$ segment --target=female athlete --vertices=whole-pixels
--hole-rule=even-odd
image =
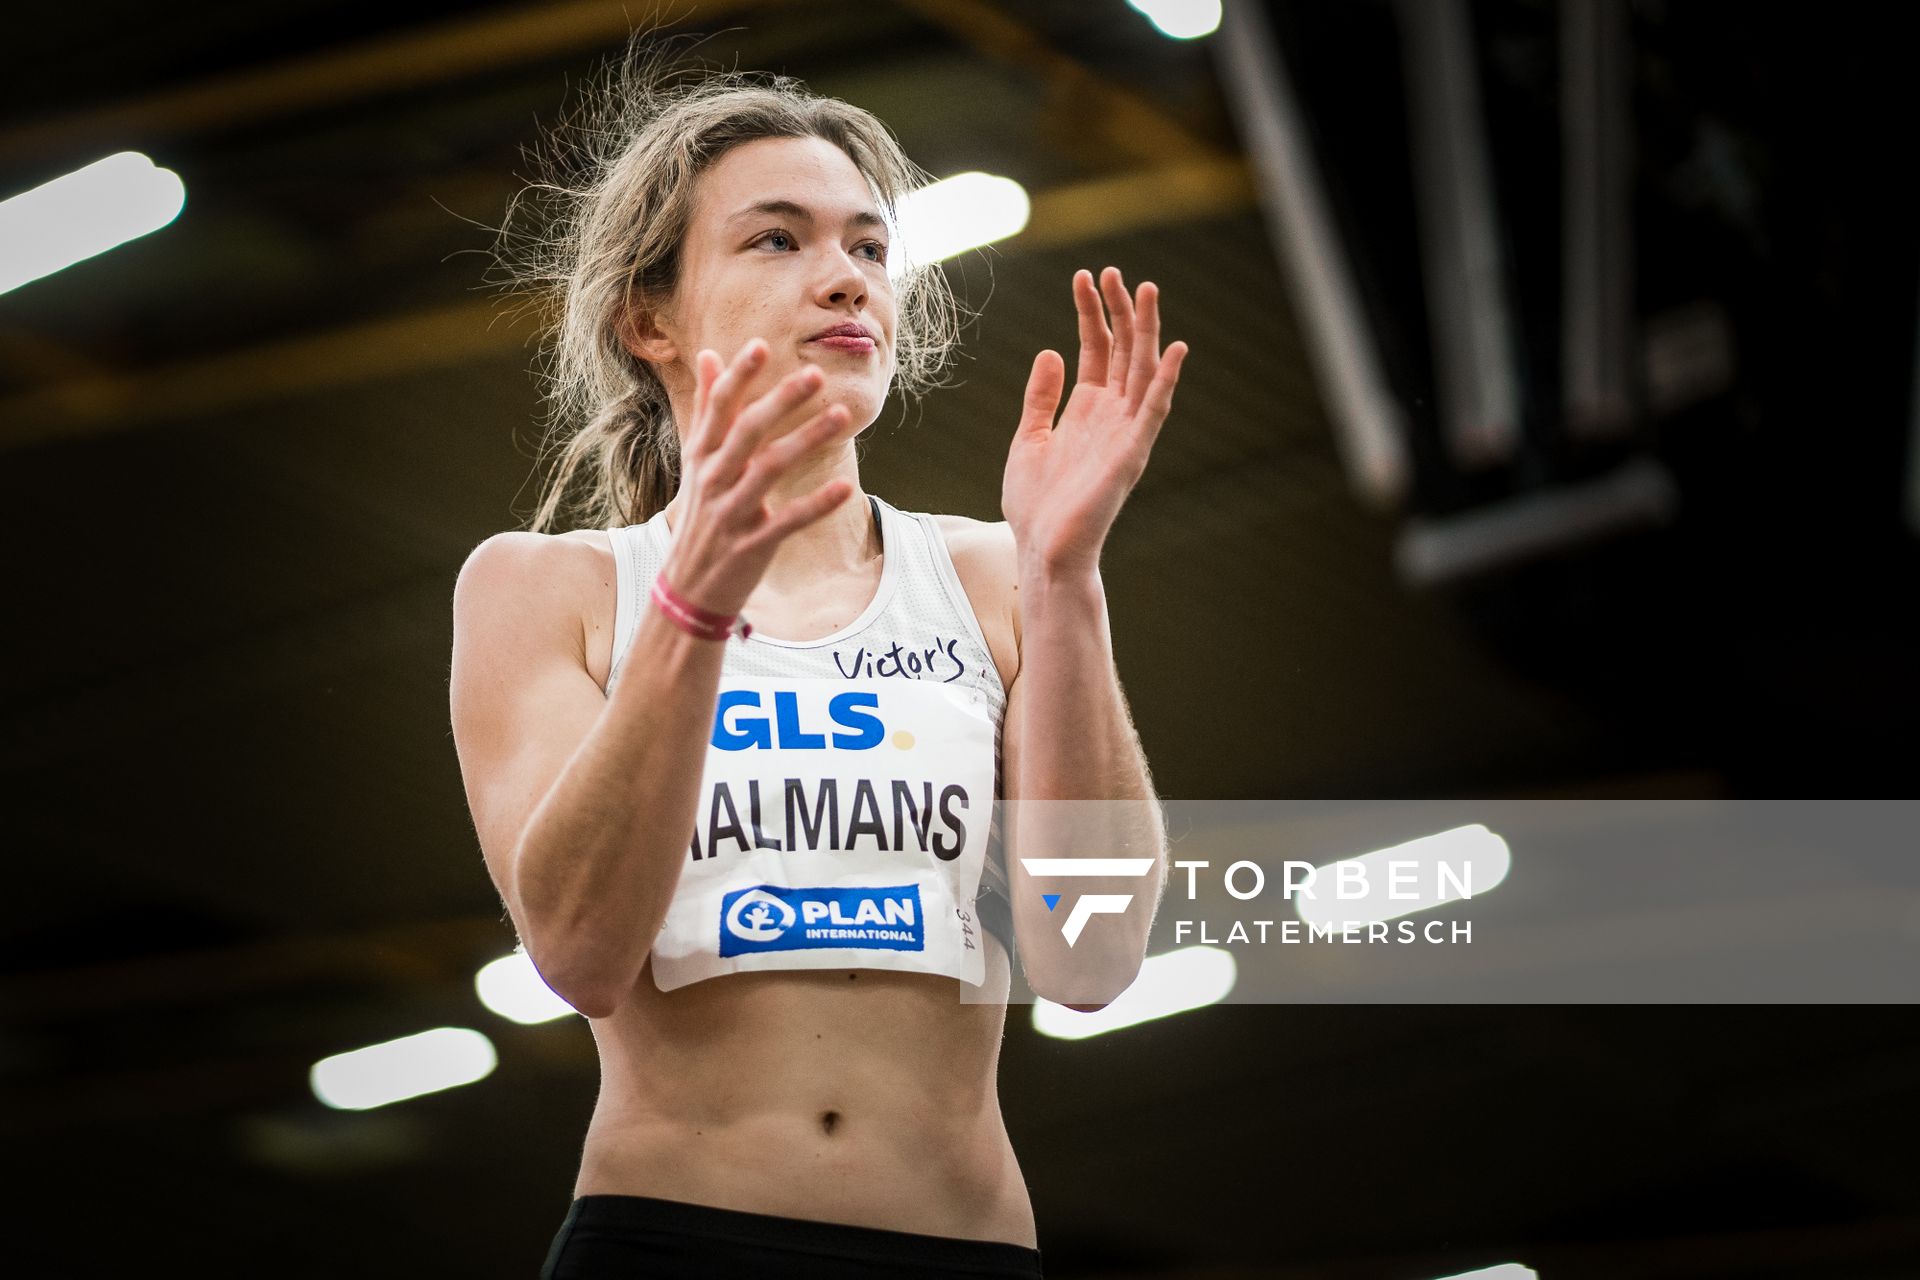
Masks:
[[[604,147],[557,243],[557,402],[578,421],[532,530],[495,534],[470,554],[456,585],[450,713],[468,798],[487,866],[526,950],[549,985],[590,1020],[603,1075],[577,1181],[543,1276],[1039,1276],[1036,1218],[997,1103],[996,1074],[1014,953],[1036,994],[1089,1011],[1115,998],[1137,974],[1166,865],[1155,826],[1148,879],[1053,879],[1007,865],[995,797],[1139,802],[1158,819],[1149,777],[1114,669],[1098,557],[1168,411],[1186,345],[1160,349],[1156,286],[1129,293],[1118,270],[1073,275],[1080,344],[1076,382],[1059,416],[1065,361],[1051,350],[1035,358],[1004,471],[1003,523],[904,511],[861,491],[854,437],[877,418],[892,385],[924,386],[953,343],[952,302],[936,269],[888,275],[895,202],[925,179],[875,117],[783,78],[711,73],[690,86],[625,85],[621,131],[595,130]],[[1057,897],[1109,887],[1135,894],[1139,907],[1091,919],[1069,945]],[[582,484],[591,527],[547,534],[563,489]]]

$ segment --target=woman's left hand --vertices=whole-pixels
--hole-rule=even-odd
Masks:
[[[1096,571],[1103,543],[1125,499],[1143,473],[1154,440],[1171,407],[1173,393],[1188,346],[1180,341],[1160,352],[1158,290],[1151,281],[1140,285],[1136,301],[1129,297],[1118,268],[1107,267],[1097,288],[1090,271],[1076,272],[1072,283],[1079,316],[1080,356],[1076,382],[1056,427],[1053,420],[1064,383],[1064,362],[1058,353],[1045,349],[1036,357],[1026,390],[1024,412],[1011,447],[1003,483],[1002,511],[1014,532],[1022,573],[1070,574]]]

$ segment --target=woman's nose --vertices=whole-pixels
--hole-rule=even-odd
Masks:
[[[868,282],[864,274],[847,254],[839,253],[820,288],[821,299],[831,304],[840,305],[852,301],[864,304],[867,294]]]

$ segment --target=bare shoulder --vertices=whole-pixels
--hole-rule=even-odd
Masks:
[[[1011,590],[1016,568],[1016,546],[1010,525],[1005,521],[984,521],[961,515],[930,513],[940,530],[957,570],[970,588],[974,584],[967,580],[970,571],[993,581],[1004,583],[1007,590]]]
[[[611,537],[606,529],[579,529],[548,536],[551,541],[567,544],[571,548],[583,549],[559,553],[581,562],[589,562],[603,567],[606,571],[611,572],[614,554]]]
[[[456,620],[463,609],[478,606],[494,610],[509,599],[519,607],[554,611],[570,621],[584,622],[598,589],[611,580],[614,570],[611,540],[604,530],[579,530],[556,534],[509,530],[491,535],[472,550],[461,569],[455,592]]]
[[[474,548],[462,569],[462,577],[484,575],[489,579],[527,580],[576,586],[581,580],[590,581],[601,565],[612,566],[612,545],[605,530],[577,530],[554,534],[513,530],[492,534]]]

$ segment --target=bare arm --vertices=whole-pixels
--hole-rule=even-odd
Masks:
[[[1137,976],[1167,877],[1163,820],[1141,744],[1133,727],[1113,656],[1105,596],[1098,574],[1054,578],[1028,567],[1019,575],[1020,671],[1008,693],[1003,749],[1007,799],[1016,818],[1016,853],[1009,870],[1016,930],[1028,978],[1037,993],[1082,1012],[1098,1009],[1118,996]],[[1154,860],[1144,876],[1032,877],[1020,858],[1066,856]],[[1132,899],[1126,910],[1092,917],[1070,947],[1061,926],[1078,897],[1096,894]],[[1067,894],[1059,910],[1047,910],[1042,891]]]
[[[450,711],[465,784],[486,863],[536,967],[556,992],[589,1017],[609,1016],[633,986],[665,918],[692,835],[726,641],[700,640],[678,629],[653,607],[643,610],[619,681],[605,697],[586,670],[581,604],[587,591],[605,586],[590,576],[591,552],[565,539],[513,532],[490,538],[468,558],[456,586]],[[767,354],[757,338],[724,370],[711,351],[698,355],[698,392],[684,452],[686,510],[664,573],[694,603],[724,613],[737,613],[784,537],[831,512],[853,489],[835,479],[769,513],[764,497],[773,480],[809,451],[843,444],[850,420],[844,406],[830,405],[802,421],[822,380],[813,367],[792,374],[743,411],[737,409]]]
[[[1097,283],[1091,273],[1075,273],[1073,285],[1082,343],[1076,383],[1056,424],[1066,369],[1057,352],[1041,351],[1030,376],[1022,420],[1010,449],[1001,500],[1015,546],[1003,549],[1003,571],[1016,577],[1020,672],[1009,690],[1003,732],[1013,863],[1009,866],[1016,934],[1035,992],[1078,1009],[1098,1008],[1119,995],[1138,974],[1167,872],[1164,823],[1115,668],[1099,557],[1114,518],[1142,472],[1170,404],[1188,347],[1180,342],[1160,351],[1158,289],[1143,283],[1137,308],[1118,270],[1108,267]],[[1100,875],[1030,873],[1029,857],[1061,860],[1068,870],[1100,870]],[[1041,891],[1061,893],[1067,917],[1043,907]]]
[[[588,1017],[607,1016],[640,968],[663,921],[694,826],[695,808],[722,661],[722,646],[679,631],[654,609],[644,611],[619,681],[606,697],[587,671],[575,583],[587,548],[535,534],[510,533],[483,542],[464,565],[456,586],[451,715],[468,798],[487,865],[534,964],[557,993]]]

